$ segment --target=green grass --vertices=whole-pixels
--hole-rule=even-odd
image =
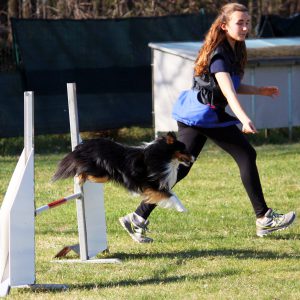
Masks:
[[[129,127],[122,127],[124,128],[97,131],[99,132],[81,132],[81,137],[85,139],[101,137],[108,137],[122,143],[133,145],[139,144],[142,141],[152,141],[154,134],[153,128]],[[271,144],[277,144],[296,143],[300,142],[300,127],[293,127],[291,135],[288,128],[284,128],[259,130],[257,134],[248,136],[248,138],[254,145]],[[41,154],[50,154],[70,151],[70,134],[49,134],[47,135],[41,135],[35,136],[35,152]],[[9,155],[19,155],[23,148],[24,142],[22,137],[0,138],[0,156]]]
[[[129,127],[123,127],[125,128],[116,129],[104,130],[96,132],[81,132],[81,138],[85,139],[101,137],[108,137],[122,143],[131,144],[131,145],[138,144],[142,141],[149,141],[153,139],[154,133],[153,128]],[[45,135],[39,135],[34,137],[35,151],[36,153],[45,154],[49,154],[65,152],[69,151],[71,147],[70,144],[70,134],[49,134]],[[0,156],[7,155],[18,155],[22,151],[24,143],[23,137],[0,138]]]
[[[300,236],[299,221],[289,229],[264,238],[255,237],[255,219],[250,203],[240,182],[237,166],[228,155],[211,145],[208,144],[188,176],[176,186],[174,190],[189,210],[186,214],[157,208],[150,217],[151,235],[156,242],[149,245],[138,244],[132,241],[117,222],[119,217],[134,210],[139,202],[139,198],[132,197],[125,190],[109,183],[105,185],[105,202],[110,253],[107,257],[116,257],[121,259],[123,263],[114,265],[72,264],[62,264],[51,262],[54,256],[63,246],[78,243],[75,203],[70,203],[37,217],[36,222],[36,283],[57,283],[70,285],[67,291],[32,291],[28,289],[12,289],[9,299],[202,299],[300,299]],[[267,203],[273,208],[283,211],[294,209],[299,216],[300,180],[300,143],[281,145],[267,145],[256,147],[258,154],[258,165]],[[51,184],[50,179],[62,154],[44,155],[35,156],[36,207],[72,192],[72,179]],[[17,160],[15,156],[0,157],[0,200],[2,200]]]

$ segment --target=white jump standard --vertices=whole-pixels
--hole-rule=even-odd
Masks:
[[[35,255],[34,226],[34,157],[33,138],[34,134],[33,129],[33,92],[24,92],[24,148],[12,176],[0,210],[0,296],[5,296],[9,293],[10,287],[25,285],[30,285],[35,283]]]
[[[119,263],[119,259],[93,259],[97,254],[107,250],[106,222],[105,217],[103,184],[87,182],[81,187],[74,178],[74,194],[61,198],[35,209],[34,200],[34,146],[33,139],[34,135],[33,98],[33,92],[24,92],[24,148],[18,162],[11,179],[0,210],[0,297],[8,295],[11,287],[26,287],[42,289],[66,289],[66,285],[58,284],[35,284],[36,279],[35,272],[35,217],[43,212],[66,203],[71,200],[76,199],[79,240],[79,244],[64,247],[56,257],[62,257],[72,249],[80,255],[80,260],[56,260],[60,262],[107,263]],[[73,149],[80,141],[77,110],[76,88],[75,83],[67,84],[72,147]]]

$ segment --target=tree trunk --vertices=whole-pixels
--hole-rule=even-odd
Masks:
[[[92,3],[92,8],[93,14],[94,16],[92,17],[96,18],[100,15],[101,7],[101,2],[103,1],[99,0],[93,0]]]
[[[23,0],[22,3],[22,17],[24,18],[28,18],[32,17],[32,7],[31,0]]]
[[[12,36],[11,25],[10,18],[15,18],[19,17],[19,1],[17,0],[9,0],[8,3],[8,43],[11,44],[12,44],[12,40],[13,40]]]

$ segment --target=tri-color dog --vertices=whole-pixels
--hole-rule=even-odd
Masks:
[[[60,162],[56,172],[53,177],[54,180],[77,176],[80,184],[83,184],[86,180],[103,183],[109,180],[121,185],[130,191],[137,193],[142,195],[144,201],[151,203],[158,204],[163,201],[165,206],[171,206],[177,203],[177,210],[184,210],[184,207],[180,208],[181,203],[171,189],[176,182],[178,168],[180,164],[188,166],[195,160],[187,151],[184,144],[176,139],[176,135],[170,131],[166,136],[160,137],[149,143],[146,143],[140,146],[128,146],[103,138],[87,140],[78,145],[75,149],[64,157]]]

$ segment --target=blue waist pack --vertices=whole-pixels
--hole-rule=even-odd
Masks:
[[[225,112],[225,109],[215,107],[209,104],[203,104],[197,99],[199,91],[194,89],[182,91],[173,108],[172,117],[176,120],[190,126],[204,127],[207,128],[220,127],[224,127],[240,123],[237,119],[231,116]]]

